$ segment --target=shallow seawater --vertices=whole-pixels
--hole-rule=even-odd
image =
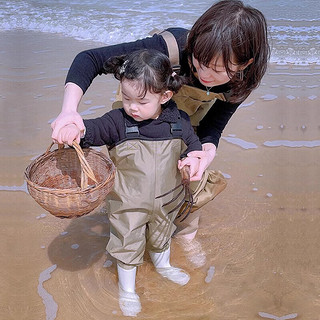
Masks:
[[[172,239],[172,265],[185,269],[192,278],[186,286],[180,287],[161,278],[155,271],[147,254],[137,276],[137,293],[141,296],[142,310],[137,319],[213,320],[284,319],[317,319],[320,312],[320,258],[319,249],[320,207],[318,155],[319,151],[319,69],[318,65],[298,66],[271,65],[259,88],[246,100],[233,117],[223,134],[213,168],[221,170],[228,179],[228,186],[216,199],[202,208],[200,228],[195,241],[186,245]],[[50,143],[50,119],[56,117],[61,107],[64,76],[74,54],[89,44],[51,35],[36,33],[14,32],[0,38],[3,44],[1,82],[6,90],[2,95],[0,135],[1,156],[0,162],[1,230],[0,253],[1,319],[100,320],[124,319],[118,304],[118,292],[115,260],[104,250],[109,236],[109,223],[103,207],[86,216],[71,220],[59,219],[46,212],[27,194],[22,172],[32,160],[44,152]],[[112,78],[98,77],[79,106],[84,117],[96,117],[108,110],[113,99],[117,84]],[[14,42],[25,38],[26,60],[18,60],[19,74],[13,60]],[[248,144],[256,147],[247,148]]]
[[[160,30],[171,27],[177,27],[190,28],[200,15],[208,9],[215,1],[198,0],[196,6],[192,1],[178,0],[163,0],[162,2],[146,0],[132,1],[128,0],[108,1],[86,0],[82,1],[76,0],[43,1],[39,0],[29,0],[13,1],[0,0],[0,7],[1,16],[0,25],[1,30],[14,30],[18,29],[59,34],[77,39],[95,41],[107,44],[114,44],[132,41],[146,36],[155,28]],[[272,62],[284,64],[291,63],[298,64],[319,63],[319,34],[320,26],[319,13],[320,5],[318,0],[281,0],[277,1],[243,0],[245,4],[259,9],[267,19],[272,49]],[[40,48],[37,52],[44,52]],[[47,84],[52,87],[55,84]]]

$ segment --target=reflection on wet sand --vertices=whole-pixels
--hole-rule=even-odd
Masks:
[[[43,284],[43,283],[51,278],[51,274],[57,267],[57,265],[53,265],[42,272],[39,277],[38,293],[40,297],[41,297],[45,306],[46,312],[46,317],[50,319],[55,319],[57,314],[58,308],[58,306],[51,295],[44,289]]]
[[[215,200],[202,208],[202,218],[196,241],[188,244],[172,239],[172,264],[188,271],[192,280],[182,288],[166,280],[156,273],[147,255],[137,275],[137,291],[141,298],[142,310],[137,319],[211,320],[292,319],[316,319],[320,313],[320,251],[319,218],[320,202],[318,158],[319,149],[318,99],[319,82],[317,65],[300,67],[271,66],[260,88],[253,93],[235,114],[223,135],[213,168],[221,170],[228,179],[228,187]],[[5,90],[1,97],[7,107],[2,109],[0,132],[1,155],[0,160],[1,229],[0,254],[1,319],[100,320],[124,319],[118,304],[118,292],[115,260],[104,250],[109,236],[109,226],[104,206],[87,216],[71,220],[61,220],[43,211],[26,192],[23,171],[32,159],[43,153],[50,143],[50,128],[48,123],[59,113],[66,70],[75,54],[91,44],[45,34],[18,32],[2,34],[0,56],[3,64],[0,80]],[[105,112],[113,99],[117,84],[111,77],[97,78],[79,108],[85,117],[99,116]],[[17,44],[23,38],[25,45],[25,59],[11,59]]]

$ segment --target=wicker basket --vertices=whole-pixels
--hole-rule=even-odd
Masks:
[[[32,161],[25,171],[25,176],[29,193],[39,205],[52,214],[57,217],[64,218],[70,218],[82,216],[89,213],[105,200],[106,195],[110,192],[113,187],[116,169],[112,161],[104,154],[89,148],[83,150],[75,141],[73,144],[74,149],[61,146],[56,150],[50,152],[53,142],[44,154]]]

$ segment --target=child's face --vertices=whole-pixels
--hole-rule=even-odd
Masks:
[[[161,105],[170,99],[166,99],[166,94],[158,94],[152,93],[148,91],[144,97],[141,97],[141,89],[138,81],[124,79],[121,84],[123,107],[126,113],[137,121],[141,121],[149,119],[157,119],[161,112]]]
[[[226,83],[230,81],[230,78],[226,70],[221,57],[217,59],[217,61],[213,60],[209,67],[207,67],[199,63],[199,61],[193,57],[192,56],[192,61],[194,66],[196,69],[198,76],[199,80],[203,85],[207,87],[211,87],[221,85]],[[236,73],[240,68],[236,65],[232,65],[231,68],[232,72]]]

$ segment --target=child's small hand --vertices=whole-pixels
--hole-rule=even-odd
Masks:
[[[59,115],[51,125],[53,131],[52,134],[52,138],[55,143],[59,143],[60,144],[64,143],[61,138],[61,134],[60,130],[64,127],[70,124],[74,124],[79,128],[80,132],[83,132],[85,128],[83,121],[79,113],[75,111],[62,111]],[[80,141],[80,136],[79,134],[75,140],[79,143]]]
[[[178,169],[180,170],[186,165],[188,165],[190,168],[190,181],[194,181],[201,180],[198,178],[193,178],[196,174],[198,171],[200,163],[200,159],[196,157],[189,157],[189,156],[181,160],[178,160]]]
[[[59,133],[59,137],[61,142],[66,143],[71,146],[72,146],[73,141],[77,139],[80,135],[80,131],[78,127],[74,124],[68,124],[60,129]]]
[[[207,169],[214,159],[216,155],[216,146],[212,143],[204,143],[202,146],[202,151],[194,151],[190,152],[187,156],[190,157],[198,157],[200,160],[198,171],[194,177],[194,181],[200,180],[205,170]]]

